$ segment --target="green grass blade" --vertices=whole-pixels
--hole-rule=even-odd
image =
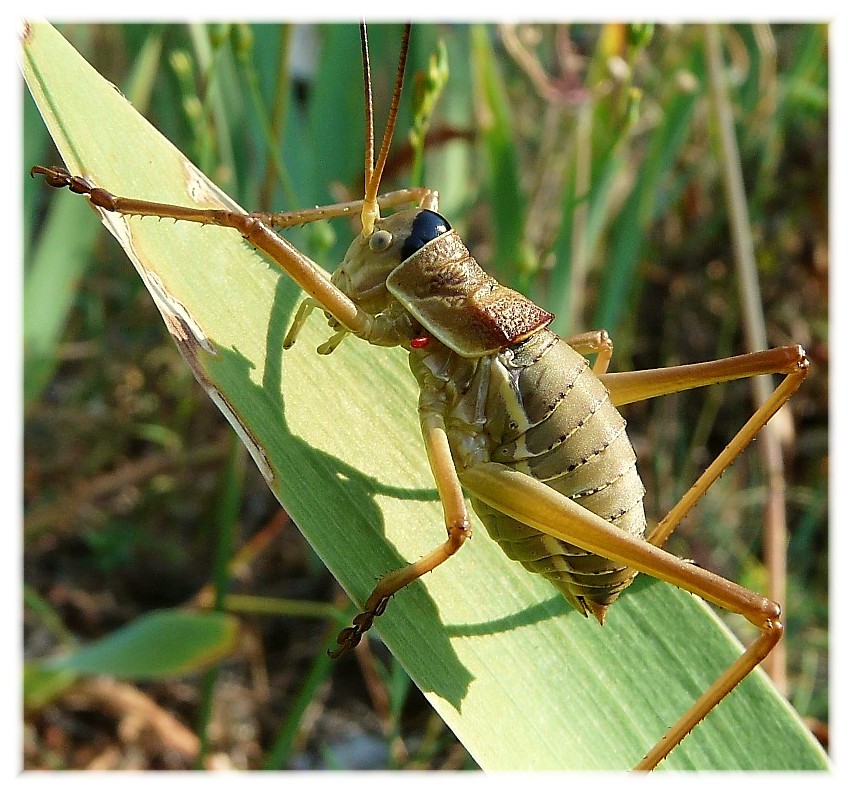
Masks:
[[[238,636],[239,622],[234,616],[214,612],[206,613],[169,609],[150,613],[124,626],[100,640],[73,650],[67,654],[43,660],[38,664],[43,670],[84,674],[106,674],[137,679],[152,679],[182,675],[198,669],[226,656],[234,651]]]
[[[299,295],[291,283],[232,232],[139,218],[113,219],[109,224],[125,245],[195,375],[243,438],[278,498],[345,589],[362,603],[379,575],[425,553],[443,539],[442,516],[417,429],[415,388],[402,353],[348,341],[328,360],[312,351],[328,332],[316,318],[293,350],[283,353],[280,345]],[[395,597],[376,630],[483,769],[624,769],[632,766],[740,650],[729,633],[700,601],[667,585],[644,578],[631,587],[611,610],[605,629],[573,612],[547,582],[506,559],[476,523],[473,538],[456,558]],[[116,193],[163,201],[226,204],[230,201],[208,183],[48,26],[29,27],[22,60],[26,79],[68,167]],[[666,761],[671,769],[824,769],[827,760],[804,725],[761,673],[752,674]]]
[[[473,59],[476,88],[489,115],[489,121],[483,134],[486,165],[493,218],[492,228],[494,247],[491,264],[497,277],[517,288],[527,285],[528,269],[528,258],[523,248],[523,226],[525,219],[525,199],[520,188],[519,170],[510,121],[511,110],[487,30],[483,25],[474,25],[470,32],[470,43]]]
[[[24,404],[27,405],[40,394],[55,370],[57,345],[75,296],[77,282],[89,265],[98,229],[89,209],[69,194],[52,204],[41,236],[32,253],[31,264],[26,273],[23,300],[23,328],[25,363],[24,380]]]
[[[40,395],[56,368],[56,349],[73,303],[77,282],[89,267],[98,233],[98,226],[89,209],[69,195],[52,202],[44,228],[30,255],[31,265],[26,271],[23,298],[25,367],[24,374],[24,406]],[[156,72],[161,45],[160,37],[153,33],[145,39],[138,61],[128,79],[127,94],[137,107],[146,107]],[[27,200],[31,198],[36,182],[31,182],[26,189]],[[27,145],[25,157],[32,156],[34,147]],[[32,211],[32,200],[25,202],[25,211]]]
[[[656,217],[663,208],[659,203],[662,183],[666,177],[670,177],[672,165],[689,132],[689,123],[698,99],[698,91],[681,91],[674,94],[664,109],[663,120],[654,132],[648,155],[642,165],[625,207],[613,224],[610,233],[612,244],[605,269],[602,274],[600,296],[594,315],[593,327],[618,328],[624,315],[650,221]],[[687,68],[695,72],[693,63]]]

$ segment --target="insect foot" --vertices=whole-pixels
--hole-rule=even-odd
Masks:
[[[118,209],[115,196],[103,189],[93,185],[83,177],[71,175],[66,169],[58,166],[53,167],[35,166],[31,169],[31,176],[43,175],[48,186],[59,189],[66,187],[73,193],[87,196],[93,206],[110,211],[114,211]]]
[[[51,187],[59,189],[66,187],[73,193],[83,195],[90,195],[98,189],[81,176],[73,176],[64,168],[59,166],[49,167],[37,165],[31,168],[30,174],[33,177],[40,175],[44,176],[46,183]]]
[[[61,166],[50,167],[37,165],[32,167],[30,173],[32,177],[39,175],[44,176],[46,184],[53,188],[59,189],[67,187],[72,193],[87,196],[92,206],[112,212],[121,211],[120,199],[104,189],[95,186],[82,176],[75,176]],[[146,203],[123,200],[125,204]]]
[[[337,640],[338,648],[327,651],[330,657],[336,659],[359,644],[361,638],[371,627],[375,618],[383,614],[391,597],[385,596],[380,598],[374,606],[359,614],[354,618],[352,626],[343,629],[338,635]]]

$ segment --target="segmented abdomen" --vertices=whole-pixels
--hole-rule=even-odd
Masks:
[[[625,431],[626,423],[612,403],[604,386],[590,371],[586,359],[549,331],[539,331],[527,340],[498,354],[490,367],[485,430],[491,441],[490,459],[536,478],[633,536],[644,536],[646,523],[643,506],[644,488],[635,469],[635,454]],[[633,579],[634,571],[542,533],[475,500],[472,504],[493,537],[509,557],[521,562],[526,568],[550,579],[576,608],[585,613],[590,609],[601,618],[602,612]]]

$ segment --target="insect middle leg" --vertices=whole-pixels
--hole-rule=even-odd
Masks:
[[[593,373],[598,376],[604,374],[608,369],[613,352],[613,343],[606,329],[581,333],[564,338],[565,342],[579,353],[585,355],[592,354],[597,356],[592,369]]]
[[[368,631],[376,617],[383,613],[391,597],[406,586],[432,570],[450,558],[471,535],[469,518],[463,493],[454,464],[443,418],[439,410],[433,409],[428,405],[428,394],[421,397],[420,422],[429,463],[435,480],[444,512],[447,540],[420,560],[388,574],[381,579],[365,602],[364,610],[354,618],[353,625],[341,631],[337,638],[338,648],[328,653],[335,658],[358,644],[363,634]]]

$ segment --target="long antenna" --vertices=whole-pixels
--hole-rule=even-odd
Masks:
[[[411,28],[410,22],[404,26],[393,95],[383,138],[377,161],[373,165],[374,141],[372,96],[366,24],[362,21],[361,29],[362,53],[363,57],[366,121],[365,190],[364,202],[362,212],[362,235],[367,236],[372,233],[375,222],[380,216],[377,198],[382,173],[387,160],[398,113],[408,52]]]
[[[366,22],[362,20],[360,27],[363,73],[365,120],[365,152],[364,181],[366,186],[371,184],[374,167],[374,119],[369,51]]]

